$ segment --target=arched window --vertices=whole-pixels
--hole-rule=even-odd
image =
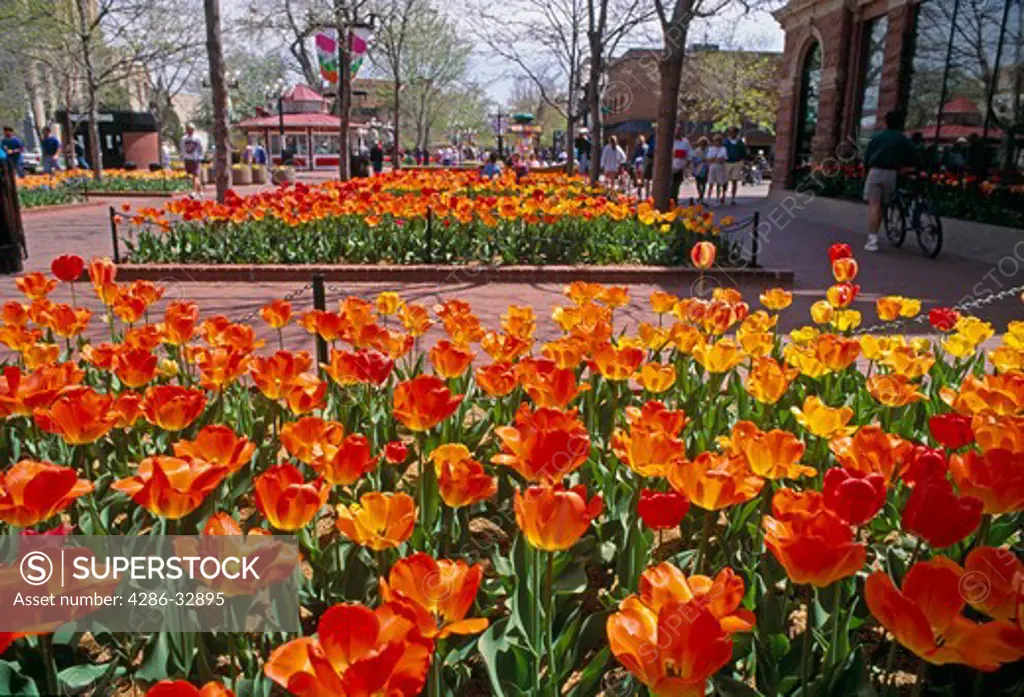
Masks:
[[[807,50],[800,76],[800,93],[796,139],[796,154],[795,161],[798,168],[804,167],[812,161],[812,141],[817,127],[819,108],[822,59],[821,45],[817,41]]]

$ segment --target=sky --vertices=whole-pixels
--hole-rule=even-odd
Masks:
[[[689,43],[705,42],[731,44],[731,47],[782,52],[784,34],[776,20],[766,11],[753,11],[748,14],[728,13],[706,20],[699,20],[692,25],[689,35]],[[497,103],[505,104],[510,96],[514,79],[515,66],[500,62],[481,49],[472,58],[475,77],[479,83],[486,86],[488,96]]]

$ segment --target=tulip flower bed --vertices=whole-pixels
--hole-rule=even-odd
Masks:
[[[19,201],[23,208],[72,203],[82,200],[87,189],[108,192],[175,192],[186,191],[191,188],[191,180],[181,171],[157,171],[112,169],[104,171],[104,177],[98,182],[92,179],[92,173],[85,170],[66,170],[54,174],[28,175],[18,180]]]
[[[0,440],[8,461],[0,478],[0,517],[5,535],[65,532],[108,535],[273,533],[295,535],[304,558],[303,634],[1,634],[0,692],[27,694],[92,685],[93,693],[180,697],[240,695],[653,695],[753,695],[1018,694],[1024,653],[1024,566],[1018,556],[1024,496],[1024,322],[1011,323],[997,348],[982,350],[995,328],[946,308],[930,309],[931,337],[856,335],[857,264],[844,244],[830,251],[836,283],[812,309],[812,323],[785,336],[775,328],[793,296],[775,288],[747,301],[728,288],[707,299],[651,294],[652,321],[622,333],[628,289],[573,282],[551,319],[562,333],[540,343],[533,309],[511,304],[497,327],[484,327],[468,304],[454,297],[431,308],[383,292],[372,302],[349,296],[333,310],[302,312],[279,300],[259,312],[275,341],[179,298],[163,305],[162,288],[146,281],[121,284],[109,259],[87,265],[92,289],[75,288],[84,261],[68,256],[53,260],[54,279],[37,272],[16,279],[27,300],[5,302],[0,340],[14,352],[0,379]],[[280,330],[294,321],[329,345],[328,362],[279,346]],[[888,321],[920,314],[921,302],[891,295],[877,300],[878,318]],[[91,289],[105,308],[99,318],[73,303]],[[82,332],[101,320],[110,340],[85,342]],[[70,290],[71,305],[53,299]]]
[[[223,205],[209,200],[179,199],[160,209],[142,209],[123,219],[128,226],[126,242],[133,263],[276,264],[351,263],[552,264],[628,264],[678,265],[687,263],[693,246],[702,239],[715,245],[721,265],[742,258],[731,235],[719,234],[735,222],[728,216],[717,221],[712,213],[695,206],[661,214],[648,203],[611,195],[579,178],[569,178],[562,174],[535,174],[518,183],[511,173],[492,182],[475,172],[406,170],[372,178],[310,186],[299,184],[245,197],[230,196]]]

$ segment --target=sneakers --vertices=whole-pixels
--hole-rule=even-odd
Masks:
[[[866,242],[864,246],[865,251],[873,252],[877,252],[879,249],[878,234],[869,234]]]

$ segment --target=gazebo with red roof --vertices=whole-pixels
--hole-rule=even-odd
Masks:
[[[281,149],[280,134],[283,129],[286,144],[293,144],[296,152],[295,165],[312,169],[337,167],[339,159],[339,117],[330,112],[330,106],[326,99],[308,86],[300,84],[291,88],[279,101],[279,113],[264,114],[239,122],[236,127],[246,132],[248,142],[253,145],[260,141],[267,145],[270,161],[275,164],[281,162]],[[360,145],[360,139],[366,128],[366,124],[350,121],[350,152],[357,151]]]
[[[954,141],[960,138],[966,138],[972,135],[985,136],[982,114],[976,104],[969,98],[962,96],[953,98],[943,106],[942,112],[941,129],[935,124],[930,124],[918,129],[925,141],[930,141],[935,139],[937,133],[941,141]],[[1003,136],[1002,130],[991,124],[987,132],[987,139],[999,141]]]

